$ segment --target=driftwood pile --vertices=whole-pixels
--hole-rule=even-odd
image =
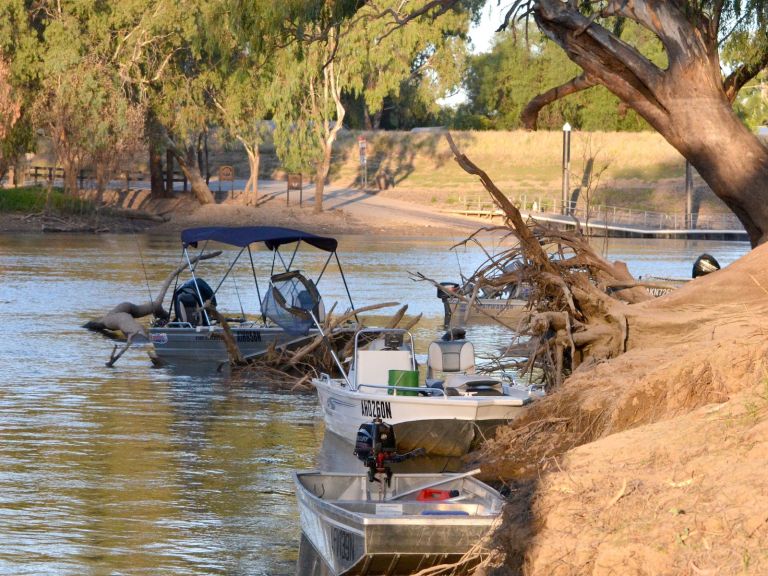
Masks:
[[[565,231],[538,222],[532,218],[524,220],[519,210],[498,188],[486,173],[460,152],[450,135],[445,134],[457,163],[468,173],[477,176],[504,214],[504,226],[483,229],[501,231],[515,238],[515,244],[505,252],[490,259],[468,280],[478,286],[501,287],[511,283],[521,283],[531,287],[530,305],[531,313],[523,324],[517,328],[521,338],[507,349],[507,356],[528,356],[522,365],[529,370],[539,366],[546,386],[558,386],[567,375],[582,365],[595,363],[618,356],[626,350],[627,334],[626,305],[653,298],[644,287],[656,284],[636,280],[623,262],[609,262],[596,251],[582,233],[579,221],[574,217],[575,231]]]
[[[312,392],[311,380],[323,373],[335,376],[341,376],[336,360],[340,361],[345,372],[350,368],[349,361],[353,355],[354,335],[357,330],[365,327],[361,314],[398,305],[395,301],[373,305],[346,312],[337,316],[332,307],[322,324],[322,335],[315,336],[311,341],[296,349],[289,349],[279,346],[271,346],[266,353],[246,361],[238,360],[230,352],[230,363],[235,378],[254,381],[297,392]],[[408,306],[403,304],[386,322],[377,321],[377,327],[388,328],[401,328],[409,330],[419,322],[422,316],[406,317]],[[373,339],[374,335],[368,334],[369,339]]]

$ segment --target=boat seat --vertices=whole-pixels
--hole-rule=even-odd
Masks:
[[[444,387],[444,380],[433,380],[427,382],[427,387],[430,388],[444,391],[446,396],[459,396],[460,392],[456,388],[452,387]],[[424,393],[424,395],[434,395],[432,394]]]
[[[388,385],[389,379],[389,370],[414,370],[410,351],[404,350],[358,350],[356,365],[356,381],[358,385],[365,384]],[[386,389],[369,389],[368,391],[374,391],[386,394]]]
[[[470,341],[464,340],[443,341],[433,341],[428,348],[428,371],[430,376],[436,372],[451,373],[474,373],[475,363],[474,346]]]

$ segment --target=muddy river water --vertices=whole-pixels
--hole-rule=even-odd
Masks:
[[[117,235],[0,235],[0,574],[190,574],[265,575],[294,573],[300,532],[290,471],[322,465],[346,448],[334,446],[321,453],[323,434],[316,398],[266,389],[257,382],[237,382],[205,366],[153,369],[143,348],[132,349],[111,369],[104,367],[113,343],[79,327],[122,301],[144,302],[180,258],[176,237]],[[430,285],[410,280],[408,272],[419,272],[439,281],[453,281],[470,271],[485,258],[478,248],[447,251],[457,238],[388,238],[349,236],[340,238],[340,256],[356,306],[392,300],[410,304],[409,313],[425,315],[414,335],[423,348],[441,332],[442,306]],[[745,243],[610,240],[608,257],[625,260],[634,274],[688,277],[694,258],[706,251],[726,265],[748,251]],[[222,286],[220,308],[253,310],[254,297],[246,277]],[[480,352],[492,352],[507,335],[492,326],[475,326],[468,331]],[[330,269],[319,286],[327,302],[347,306],[344,286]],[[231,253],[209,267],[204,278],[216,281],[227,266]],[[318,271],[324,258],[308,251],[299,268]],[[268,270],[270,253],[256,252],[256,267]],[[485,246],[491,252],[499,249],[491,240]]]

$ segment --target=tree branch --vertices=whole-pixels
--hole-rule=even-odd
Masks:
[[[521,113],[521,123],[526,130],[537,130],[538,115],[543,108],[552,103],[567,96],[588,89],[598,84],[593,81],[584,73],[559,86],[553,88],[545,92],[534,97],[525,107]]]
[[[729,102],[733,103],[740,89],[748,82],[764,69],[768,66],[768,50],[760,55],[758,60],[742,65],[734,70],[731,74],[727,76],[723,82],[723,87]]]

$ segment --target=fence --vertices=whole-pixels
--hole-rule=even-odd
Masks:
[[[743,230],[743,226],[735,215],[726,213],[716,214],[692,213],[689,218],[684,212],[672,212],[668,213],[601,205],[590,206],[588,215],[584,206],[570,202],[566,203],[567,210],[563,210],[563,202],[546,196],[527,193],[507,196],[517,208],[526,213],[540,213],[550,215],[561,215],[567,213],[576,217],[583,223],[588,219],[592,225],[632,227],[654,230],[686,230],[690,229],[707,230]],[[465,197],[463,212],[474,215],[491,217],[502,214],[489,196],[480,194]]]
[[[30,166],[26,168],[24,182],[31,180],[36,185],[42,182],[61,183],[65,177],[65,173],[64,169],[60,167],[38,166]],[[116,178],[110,181],[111,183],[124,182],[126,189],[131,189],[132,183],[148,182],[148,175],[142,172],[136,171],[125,171],[116,175]],[[96,183],[95,176],[92,170],[81,169],[78,174],[78,184],[81,189],[90,188],[96,188]],[[173,183],[182,183],[183,191],[187,193],[188,185],[188,181],[183,172],[173,171]],[[165,172],[163,172],[164,180],[165,183]]]

